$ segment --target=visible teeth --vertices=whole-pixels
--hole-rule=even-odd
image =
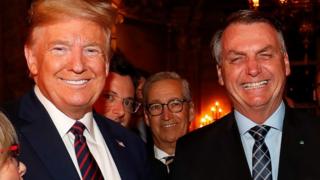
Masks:
[[[253,83],[247,83],[242,86],[246,89],[251,89],[260,88],[265,85],[266,85],[268,81],[266,80],[262,81]]]
[[[64,80],[66,83],[74,85],[82,85],[88,82],[88,80]]]
[[[166,128],[172,127],[176,125],[175,123],[171,124],[167,124],[163,126]]]

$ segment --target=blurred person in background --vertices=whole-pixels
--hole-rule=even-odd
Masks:
[[[130,122],[130,129],[132,130],[141,137],[144,142],[148,144],[148,141],[152,141],[152,138],[150,128],[147,126],[146,125],[144,118],[144,110],[142,106],[141,108],[139,108],[137,112],[133,114],[132,119]],[[142,90],[143,92],[143,87],[147,78],[150,76],[149,73],[142,69],[140,69],[136,68],[136,76],[138,80],[138,84],[135,91],[136,99],[139,103],[143,104],[143,95]]]
[[[3,180],[15,180],[24,179],[22,178],[26,171],[26,166],[21,162],[20,162],[18,157],[19,155],[19,144],[17,135],[14,128],[10,122],[5,115],[1,112],[0,113],[0,179]]]

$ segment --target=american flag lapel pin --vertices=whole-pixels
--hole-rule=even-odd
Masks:
[[[124,147],[122,148],[126,147],[124,143],[122,141],[116,140],[119,146]]]

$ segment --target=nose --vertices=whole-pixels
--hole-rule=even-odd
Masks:
[[[261,71],[261,66],[259,62],[256,58],[248,58],[247,65],[247,73],[250,75],[254,77],[258,75]]]
[[[163,120],[168,120],[172,119],[172,115],[173,115],[171,111],[169,110],[167,106],[163,106],[163,111],[162,115],[163,119],[162,117]]]
[[[112,113],[118,118],[120,118],[124,116],[125,115],[125,111],[123,105],[121,101],[114,103],[112,109]]]
[[[75,48],[74,49],[71,56],[70,61],[71,66],[71,70],[78,74],[82,73],[85,69],[85,65],[84,64],[85,60],[83,55],[82,52],[81,48],[77,48],[79,47]]]
[[[21,178],[22,178],[22,176],[26,173],[27,169],[24,163],[20,162],[19,163],[19,170],[18,171]]]

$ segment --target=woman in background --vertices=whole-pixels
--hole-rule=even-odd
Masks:
[[[21,177],[25,174],[26,170],[26,166],[21,162],[17,159],[19,152],[19,147],[17,135],[12,125],[6,116],[1,112],[0,113],[0,179],[3,180],[15,180],[24,179]]]

